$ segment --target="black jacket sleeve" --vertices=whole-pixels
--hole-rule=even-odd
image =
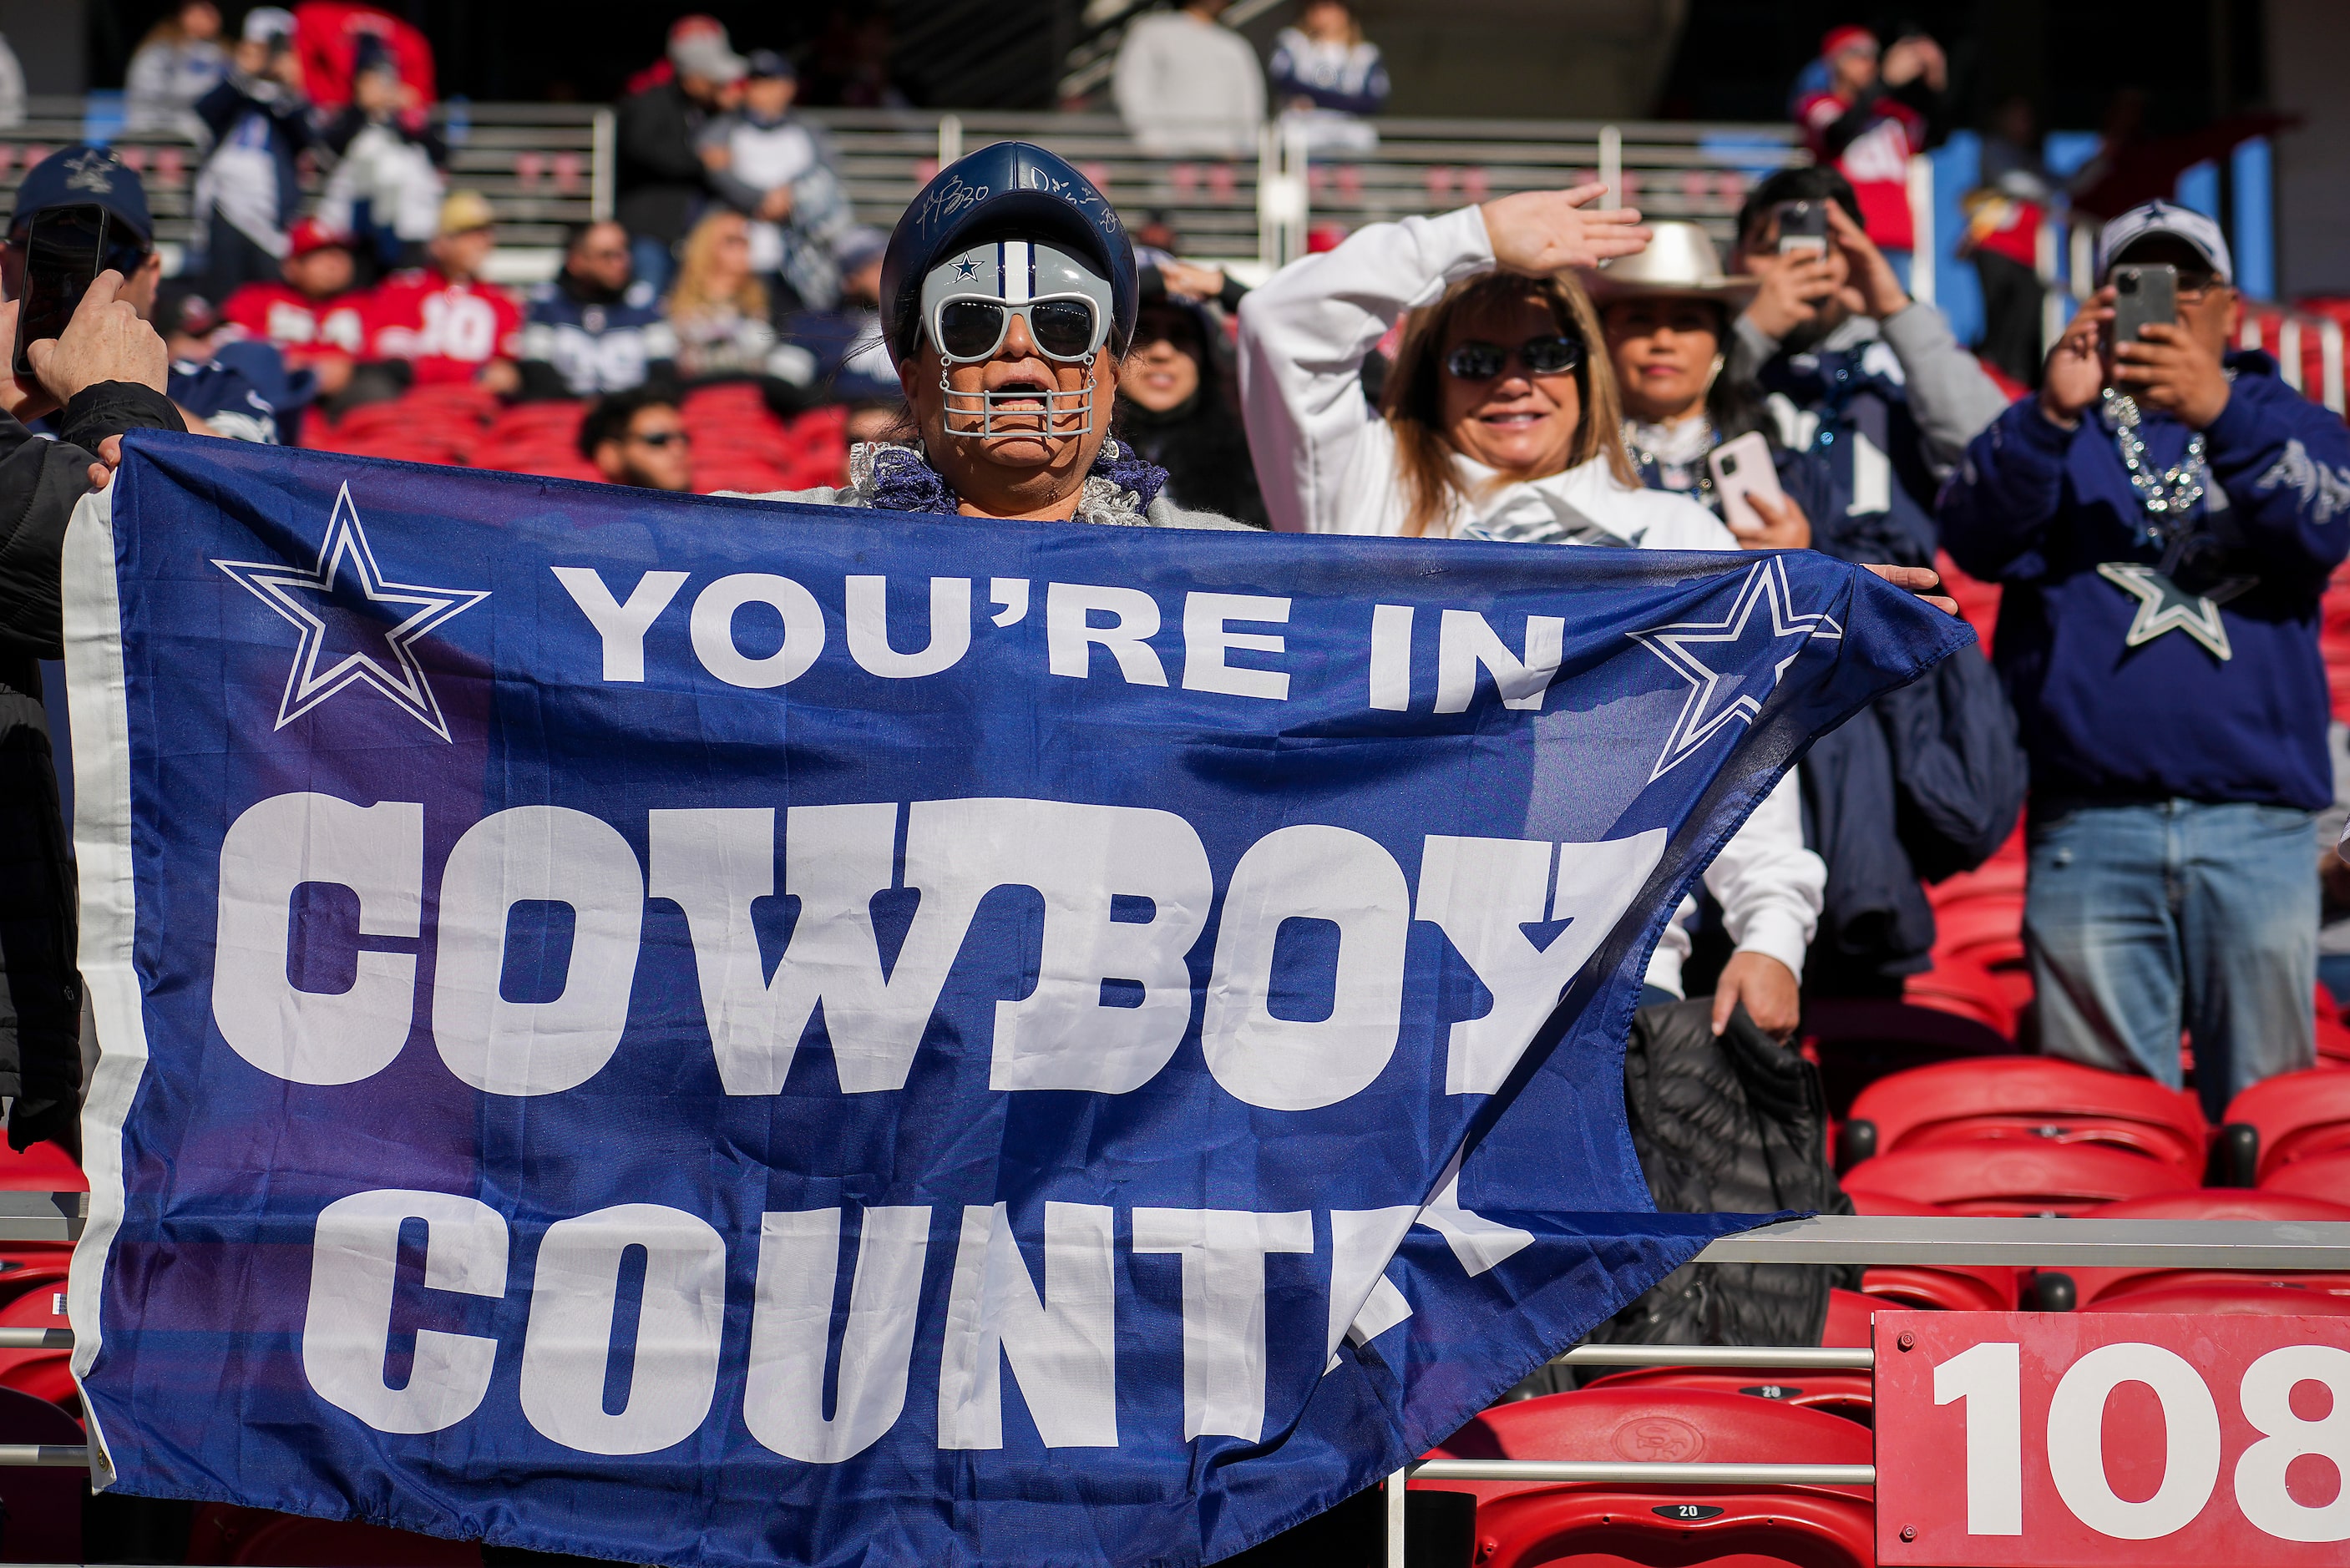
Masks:
[[[11,417],[0,413],[0,648],[48,659],[61,658],[60,561],[65,531],[74,507],[89,489],[88,468],[102,440],[137,429],[186,430],[169,399],[147,387],[110,381],[86,389],[65,409],[60,440],[43,440]]]

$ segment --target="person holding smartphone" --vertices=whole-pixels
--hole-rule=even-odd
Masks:
[[[75,962],[73,888],[43,697],[40,660],[61,658],[61,555],[68,521],[83,495],[107,485],[121,454],[121,436],[140,429],[182,430],[182,418],[163,392],[169,356],[162,339],[122,296],[123,275],[103,267],[80,293],[57,334],[29,343],[31,375],[20,379],[0,364],[0,1096],[8,1099],[8,1142],[19,1150],[47,1139],[78,1152],[80,989]],[[0,337],[16,344],[21,300],[0,304]],[[57,439],[37,437],[24,421],[54,411],[59,413]]]
[[[1928,563],[1935,551],[1934,497],[1968,442],[2006,408],[2007,399],[1933,306],[1911,300],[1885,255],[1861,229],[1862,205],[1843,173],[1817,165],[1777,172],[1755,186],[1742,207],[1731,268],[1758,280],[1752,298],[1732,325],[1724,376],[1740,395],[1760,399],[1782,445],[1817,455],[1827,467],[1831,493],[1808,511],[1813,529],[1849,559]]]
[[[1899,996],[1905,976],[1929,968],[1937,927],[1920,882],[1981,865],[2012,832],[2023,794],[2023,762],[2014,742],[2014,722],[1992,670],[1980,659],[1951,659],[1817,741],[1799,774],[1805,844],[1826,866],[1823,909],[1803,977],[1807,996]],[[1745,549],[1815,548],[1851,561],[1890,560],[1923,566],[1933,561],[1932,534],[1890,531],[1885,512],[1855,516],[1835,502],[1834,473],[1821,455],[1784,446],[1759,399],[1721,375],[1732,317],[1752,300],[1757,280],[1723,275],[1709,236],[1693,223],[1659,223],[1648,251],[1587,273],[1623,398],[1625,441],[1646,484],[1687,494],[1721,514]]]
[[[2319,607],[2329,575],[2350,550],[2350,429],[2284,383],[2266,354],[2232,348],[2241,313],[2226,239],[2208,217],[2158,201],[2115,218],[2100,235],[2099,289],[2048,355],[2042,389],[1975,439],[1940,504],[1944,542],[1962,568],[2004,587],[1995,645],[2032,762],[2025,936],[2035,989],[2033,1014],[2043,1053],[2179,1084],[2181,1027],[2193,1046],[2197,1092],[2213,1119],[2247,1085],[2314,1063],[2313,1006],[2321,893],[2309,859],[2315,815],[2334,799]]]

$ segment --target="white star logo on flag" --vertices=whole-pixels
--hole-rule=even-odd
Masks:
[[[1783,559],[1774,555],[1752,567],[1728,616],[1719,622],[1684,622],[1629,634],[1688,680],[1691,689],[1651,774],[1651,783],[1690,756],[1730,722],[1750,723],[1785,670],[1813,637],[1840,640],[1842,628],[1825,613],[1794,614]],[[1730,645],[1733,652],[1749,641],[1751,622],[1772,643],[1789,638],[1800,639],[1797,648],[1782,659],[1752,661],[1726,670],[1716,670],[1700,651],[1710,645]],[[1756,624],[1756,610],[1766,607],[1768,616]]]
[[[315,568],[307,572],[280,564],[213,560],[215,565],[299,630],[300,638],[287,678],[276,725],[280,730],[356,681],[372,687],[446,742],[451,736],[432,690],[412,650],[419,640],[434,628],[489,597],[488,591],[441,588],[386,581],[373,556],[346,485],[340,491]],[[326,662],[329,626],[313,601],[336,599],[338,577],[353,586],[340,597],[346,608],[389,607],[397,622],[372,632],[382,652],[359,646]]]

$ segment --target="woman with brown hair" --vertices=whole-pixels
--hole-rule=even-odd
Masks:
[[[1687,496],[1642,486],[1621,441],[1621,402],[1595,311],[1567,270],[1638,253],[1650,236],[1634,211],[1589,210],[1604,186],[1519,193],[1437,217],[1365,226],[1333,251],[1291,265],[1240,305],[1243,404],[1264,500],[1276,529],[1437,536],[1659,549],[1736,550],[1738,543],[1718,518]],[[1793,773],[1761,805],[1705,874],[1736,950],[1718,980],[1711,1016],[1719,1033],[1741,1002],[1762,1029],[1784,1036],[1799,1021],[1799,978],[1821,907],[1825,867],[1804,845]],[[1652,1002],[1679,998],[1690,935],[1679,919],[1669,925],[1648,967]],[[1363,392],[1360,369],[1382,337],[1409,317],[1378,408]]]

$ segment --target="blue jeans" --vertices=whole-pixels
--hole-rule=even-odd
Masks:
[[[650,235],[631,234],[629,241],[633,275],[649,283],[656,296],[666,293],[675,267],[675,254],[668,244]]]
[[[2208,1116],[2216,1123],[2235,1094],[2266,1077],[2314,1065],[2314,992],[2320,905],[2311,813],[2284,806],[2172,801],[2158,804],[2074,807],[2035,819],[2029,833],[2029,875],[2024,929],[2035,992],[2033,1007],[2043,1053],[2114,1070],[2139,1070],[2171,1086],[2179,1086],[2181,1028],[2193,1043],[2198,1090]]]

